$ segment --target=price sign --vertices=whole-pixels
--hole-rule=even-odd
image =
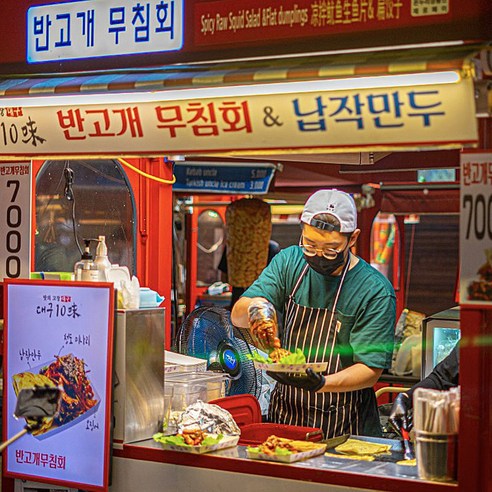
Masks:
[[[175,163],[174,172],[177,180],[173,186],[173,191],[188,192],[201,192],[227,194],[264,194],[268,192],[276,167],[272,164],[264,164],[250,163],[246,165],[231,165],[216,163],[198,162],[200,163],[185,162],[187,163]]]
[[[4,438],[9,439],[18,434],[26,424],[26,420],[13,418],[19,391],[36,386],[61,386],[62,397],[56,416],[43,420],[40,427],[12,442],[3,454],[3,471],[6,476],[101,492],[108,491],[111,424],[111,388],[114,307],[113,284],[9,279],[5,281],[4,372],[3,398]]]
[[[460,231],[460,303],[465,304],[492,304],[492,154],[484,151],[475,152],[463,152],[461,158],[461,189],[460,198],[461,202]]]
[[[0,237],[0,280],[4,278],[28,278],[30,270],[30,258],[31,244],[30,240],[31,218],[31,165],[27,162],[0,164],[0,230],[4,232]]]

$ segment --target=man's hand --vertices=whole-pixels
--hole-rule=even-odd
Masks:
[[[395,399],[391,411],[390,415],[389,420],[392,426],[399,432],[402,427],[405,430],[410,431],[412,427],[412,421],[411,417],[409,413],[412,406],[410,399],[406,393],[400,393]]]
[[[317,392],[325,385],[325,377],[319,373],[315,373],[311,368],[307,368],[305,373],[283,373],[267,371],[267,375],[281,384],[293,386],[308,391]]]
[[[252,301],[248,308],[249,328],[256,345],[263,350],[270,350],[276,348],[280,348],[280,341],[277,337],[278,328],[277,323],[277,316],[273,304],[266,300],[261,299]]]

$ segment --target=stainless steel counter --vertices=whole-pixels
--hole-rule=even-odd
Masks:
[[[397,461],[403,460],[403,446],[401,441],[397,440],[372,438],[360,436],[354,436],[354,438],[374,443],[391,444],[391,455],[386,455],[382,457],[383,461],[379,458],[372,462],[366,461],[360,461],[347,458],[329,456],[323,455],[306,460],[285,465],[285,466],[316,470],[341,470],[358,474],[399,478],[420,481],[417,474],[417,466],[397,465]],[[230,458],[243,459],[249,462],[254,461],[246,457],[246,446],[235,446],[237,447],[222,450],[206,454],[210,456],[218,456],[226,458]],[[160,444],[152,440],[148,440],[137,443],[133,443],[132,446],[160,449]]]

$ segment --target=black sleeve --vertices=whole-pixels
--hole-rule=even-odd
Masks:
[[[428,376],[418,383],[413,386],[407,393],[412,402],[413,392],[418,388],[425,388],[441,390],[447,390],[458,385],[459,381],[459,343],[457,343],[448,356],[439,363]]]
[[[223,253],[217,268],[222,272],[227,274],[227,258],[226,247],[224,247]]]

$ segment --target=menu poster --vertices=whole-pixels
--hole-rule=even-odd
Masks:
[[[461,209],[460,224],[460,304],[492,305],[492,153],[482,150],[463,152],[461,156],[461,172],[460,205]]]
[[[114,289],[112,284],[10,279],[4,282],[4,387],[3,412],[4,439],[10,439],[21,431],[27,423],[24,418],[17,419],[13,416],[19,390],[37,385],[60,386],[63,391],[57,414],[51,419],[45,419],[39,429],[24,435],[9,445],[3,455],[3,471],[6,476],[68,486],[93,491],[104,491],[108,489],[111,425],[111,386],[114,309]]]

